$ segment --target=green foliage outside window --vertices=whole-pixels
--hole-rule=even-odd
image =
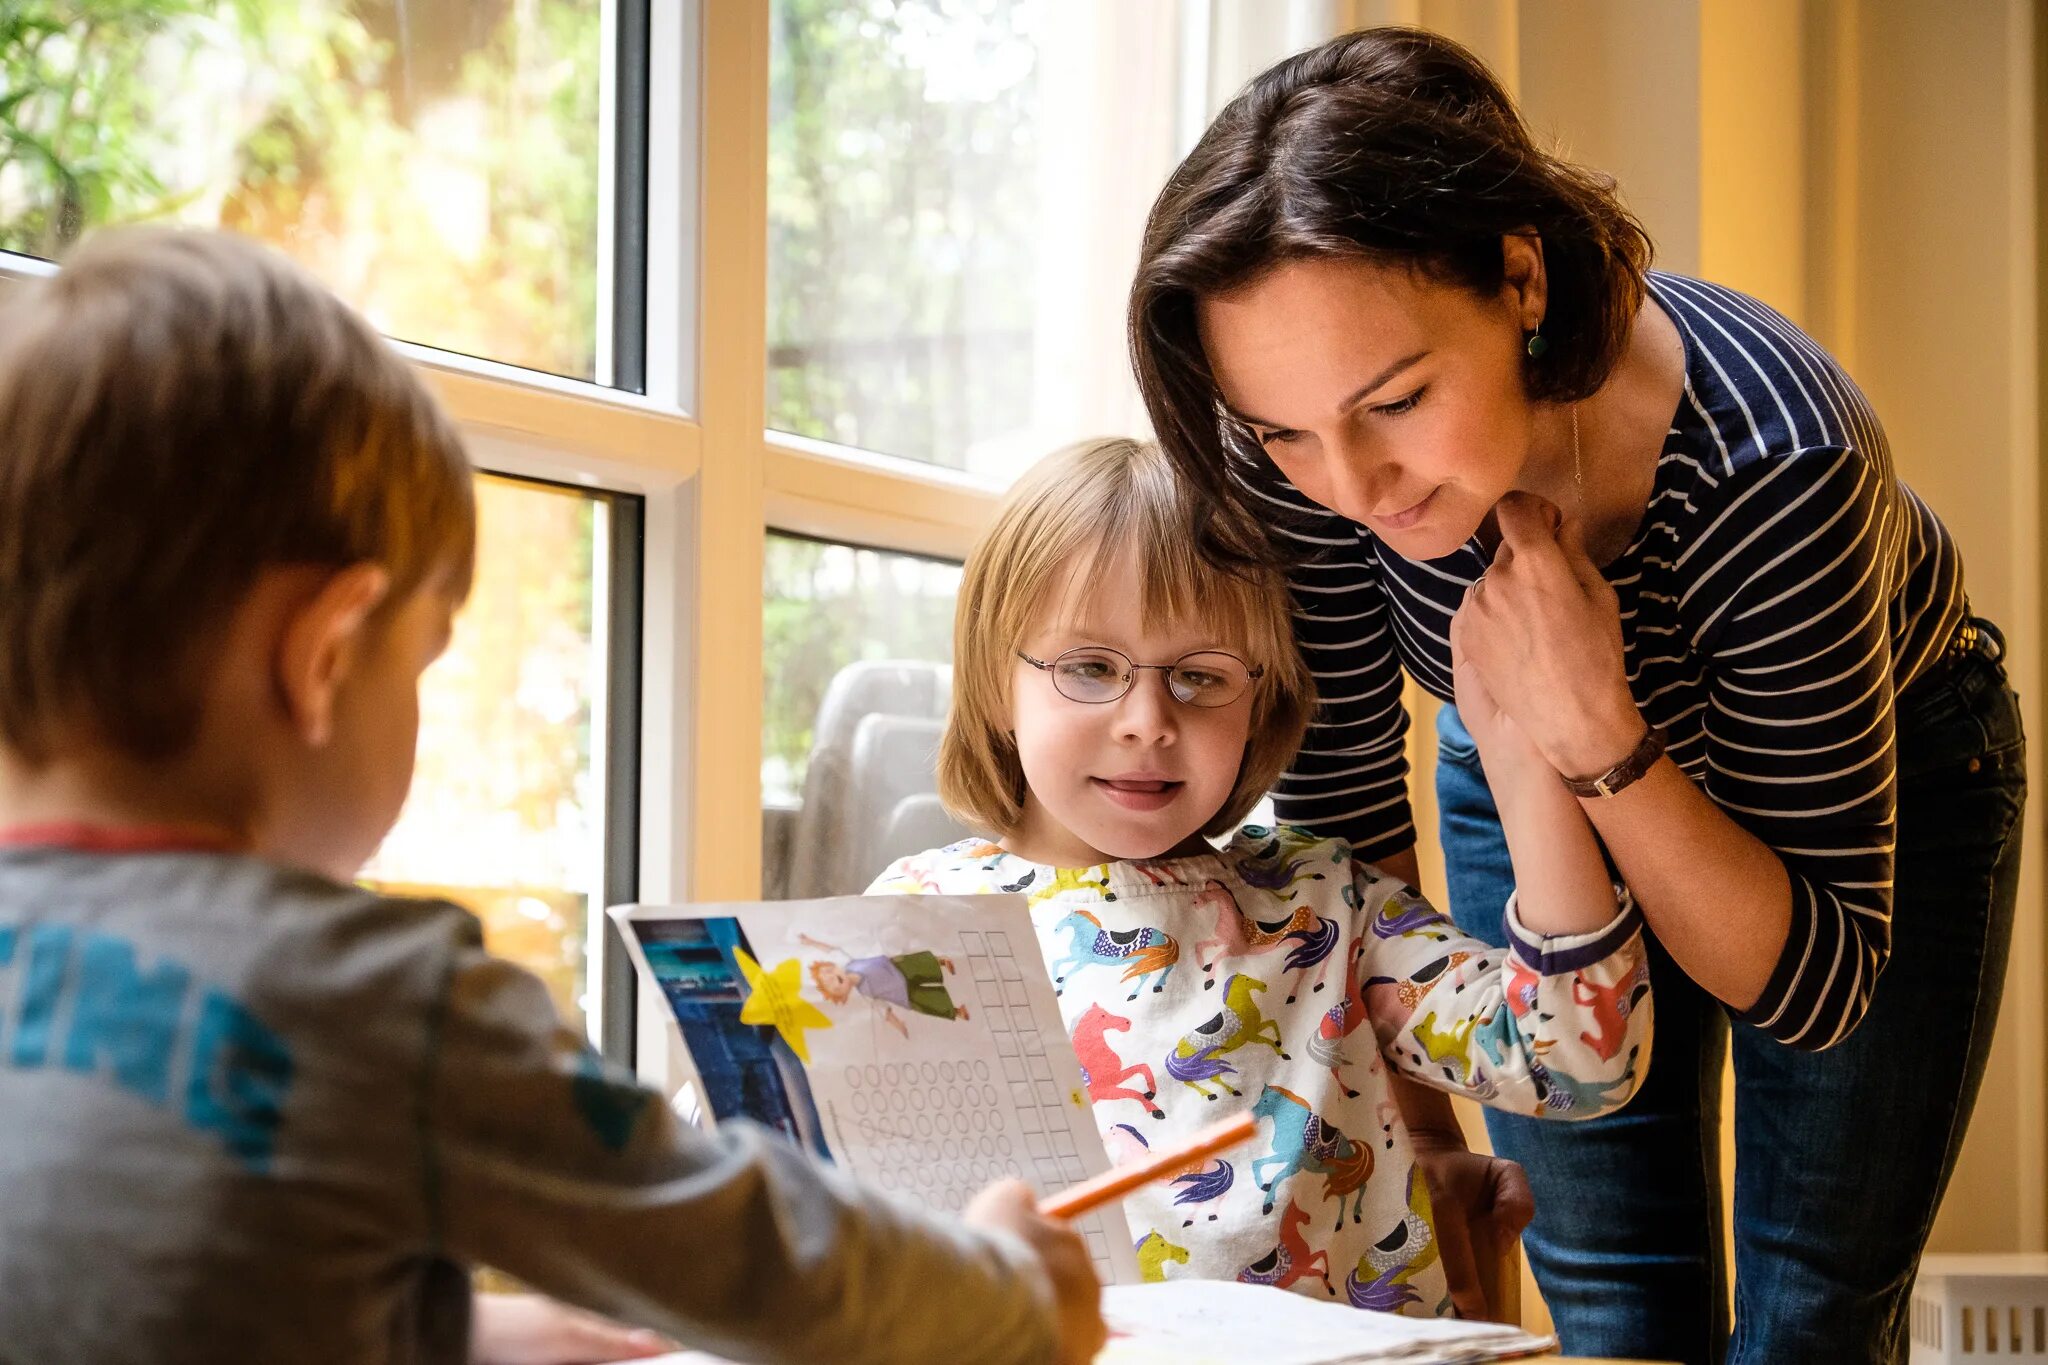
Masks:
[[[769,426],[774,429],[962,469],[972,442],[1025,425],[1030,413],[1035,256],[1032,234],[1041,191],[1033,175],[1037,79],[1032,27],[1039,6],[1026,0],[773,0],[769,132]]]
[[[94,227],[152,221],[231,228],[277,244],[394,336],[573,375],[593,373],[597,296],[599,0],[449,0],[401,6],[386,0],[0,0],[0,248],[54,259]],[[478,582],[448,653],[424,680],[422,743],[413,801],[370,872],[383,886],[460,900],[483,917],[490,943],[540,972],[572,1015],[579,1003],[598,796],[592,789],[592,692],[599,686],[592,596],[597,544],[592,503],[566,492],[483,478]]]
[[[600,0],[488,0],[401,6],[386,0],[0,0],[0,249],[54,258],[92,227],[152,220],[227,227],[267,239],[302,261],[392,336],[582,378],[594,374],[596,344],[600,35]]]

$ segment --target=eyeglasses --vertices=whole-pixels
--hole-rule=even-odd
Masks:
[[[1263,666],[1251,667],[1231,653],[1219,651],[1193,651],[1166,665],[1141,665],[1113,648],[1092,646],[1068,650],[1049,662],[1018,651],[1016,656],[1038,670],[1050,673],[1055,689],[1066,699],[1085,704],[1115,703],[1129,692],[1139,671],[1154,670],[1164,673],[1169,691],[1179,702],[1203,708],[1225,707],[1238,700],[1265,671]]]

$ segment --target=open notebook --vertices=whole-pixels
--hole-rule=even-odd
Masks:
[[[763,1124],[870,1182],[937,1208],[957,1210],[988,1181],[1016,1175],[1046,1194],[1110,1168],[1022,896],[917,896],[613,908],[644,985],[667,1003],[687,1055],[685,1111],[707,1125],[742,1116]],[[1331,1304],[1269,1287],[1198,1281],[1142,1285],[1128,1228],[1113,1204],[1076,1222],[1095,1254],[1113,1334],[1102,1365],[1320,1365],[1324,1362],[1442,1362],[1506,1359],[1546,1350],[1553,1342],[1489,1324],[1418,1320]],[[712,1358],[693,1354],[668,1359],[702,1365]]]

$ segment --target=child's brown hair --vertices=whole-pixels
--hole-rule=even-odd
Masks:
[[[147,761],[179,755],[197,734],[203,689],[229,618],[265,567],[375,562],[390,571],[394,604],[440,573],[460,596],[472,570],[476,518],[470,468],[455,428],[408,366],[361,318],[277,252],[226,234],[130,228],[93,236],[55,276],[0,295],[0,745],[33,766],[80,742],[106,745]]]
[[[1075,573],[1085,594],[1088,576],[1120,549],[1136,554],[1144,614],[1168,620],[1213,622],[1263,675],[1253,684],[1250,741],[1232,793],[1202,831],[1212,837],[1229,832],[1251,811],[1296,754],[1314,706],[1313,681],[1294,642],[1288,586],[1256,547],[1261,531],[1227,510],[1211,519],[1210,534],[1233,540],[1235,568],[1221,568],[1196,550],[1196,528],[1207,517],[1203,495],[1180,476],[1156,443],[1108,438],[1074,445],[1045,458],[1020,479],[968,561],[956,606],[954,696],[938,759],[939,795],[956,817],[998,836],[1013,831],[1021,818],[1026,779],[1007,719],[1015,653],[1053,594]]]

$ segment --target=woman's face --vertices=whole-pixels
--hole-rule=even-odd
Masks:
[[[1224,400],[1296,488],[1320,504],[1365,525],[1399,554],[1411,560],[1441,559],[1469,540],[1497,499],[1514,487],[1530,455],[1532,410],[1523,385],[1524,335],[1542,316],[1541,268],[1534,246],[1510,237],[1506,245],[1508,283],[1492,298],[1411,270],[1349,258],[1311,258],[1285,262],[1246,287],[1199,301],[1202,344]]]

